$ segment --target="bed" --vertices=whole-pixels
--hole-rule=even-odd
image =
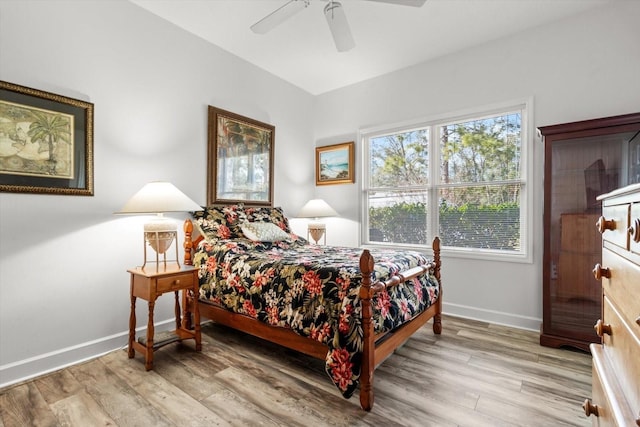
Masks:
[[[419,252],[364,249],[316,245],[292,233],[287,219],[279,207],[248,207],[237,204],[220,207],[206,207],[185,221],[184,263],[198,268],[200,292],[197,296],[200,316],[325,361],[326,372],[343,396],[348,399],[359,387],[360,403],[364,410],[371,410],[374,402],[373,381],[375,368],[418,329],[433,318],[433,333],[441,334],[442,290],[440,276],[440,243],[437,237],[433,242],[433,257],[429,259]]]

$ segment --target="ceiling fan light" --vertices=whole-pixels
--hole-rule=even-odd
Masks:
[[[348,51],[356,46],[350,30],[342,5],[338,2],[334,1],[330,1],[324,8],[324,12],[337,49],[340,52]]]

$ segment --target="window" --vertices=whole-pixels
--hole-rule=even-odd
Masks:
[[[363,243],[374,245],[428,246],[435,235],[440,236],[443,247],[462,252],[514,255],[526,254],[525,207],[526,182],[523,164],[526,144],[526,104],[485,114],[468,115],[454,119],[443,119],[412,126],[402,126],[391,129],[363,132],[365,178],[364,182]]]

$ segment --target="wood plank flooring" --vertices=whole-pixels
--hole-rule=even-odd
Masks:
[[[375,406],[369,414],[360,409],[357,395],[348,400],[341,397],[324,372],[325,363],[211,323],[203,325],[203,352],[195,353],[192,341],[171,344],[155,352],[155,369],[146,373],[142,356],[129,360],[125,350],[119,350],[99,358],[0,391],[0,427],[27,426],[290,426],[393,426],[587,426],[591,424],[580,408],[582,401],[591,395],[591,356],[585,353],[539,347],[537,333],[474,321],[444,316],[442,336],[433,335],[430,323],[421,329],[377,369],[374,380]]]

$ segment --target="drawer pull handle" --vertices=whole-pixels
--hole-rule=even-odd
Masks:
[[[181,282],[180,279],[176,279],[174,282],[174,284],[175,286],[179,286]]]
[[[636,242],[640,242],[640,219],[636,218],[633,222],[633,223],[628,229],[628,233],[633,241]]]
[[[593,270],[594,278],[595,276],[596,280],[601,280],[603,276],[604,277],[607,278],[611,278],[611,273],[609,268],[602,267],[599,263],[597,264],[596,264]]]
[[[597,335],[601,337],[605,334],[610,335],[612,334],[611,324],[605,324],[600,318],[596,323],[594,327],[595,330]]]
[[[597,417],[599,416],[598,410],[598,406],[593,404],[590,399],[585,399],[585,400],[582,406],[587,417],[594,415]]]
[[[599,232],[602,234],[607,230],[615,230],[616,226],[615,220],[606,220],[604,216],[600,216],[596,223],[596,226]]]

